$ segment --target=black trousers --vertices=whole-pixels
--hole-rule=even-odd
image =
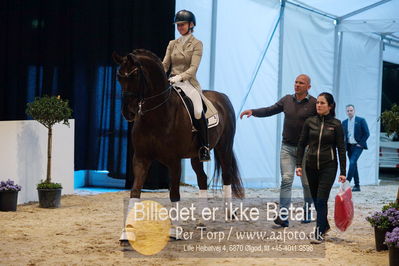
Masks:
[[[335,180],[337,171],[337,162],[332,162],[327,165],[320,168],[322,169],[314,169],[306,166],[306,172],[309,184],[310,190],[316,210],[317,214],[317,226],[319,234],[324,234],[330,227],[327,219],[328,211],[328,207],[327,203],[329,198],[330,192]]]

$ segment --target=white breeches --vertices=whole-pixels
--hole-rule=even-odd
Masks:
[[[175,86],[181,88],[186,95],[190,98],[193,104],[194,108],[194,115],[195,119],[200,119],[203,109],[201,96],[198,90],[191,85],[188,81],[182,81],[184,82],[179,82],[175,83]]]

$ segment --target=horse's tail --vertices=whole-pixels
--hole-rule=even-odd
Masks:
[[[231,169],[229,169],[229,173],[223,173],[226,175],[230,175],[231,179],[231,183],[233,195],[238,198],[243,199],[245,196],[245,194],[242,181],[237,162],[235,155],[233,150],[231,150]],[[214,154],[215,162],[214,177],[213,179],[215,184],[218,184],[221,170],[221,166],[220,159],[216,151]]]
[[[232,152],[232,191],[235,197],[242,199],[245,197],[245,193],[243,187],[241,176],[239,171],[236,158],[233,149]]]
[[[222,157],[223,161],[227,161],[226,167],[228,167],[227,172],[222,174],[229,178],[231,182],[233,195],[236,197],[241,199],[244,198],[245,194],[236,158],[233,149],[234,138],[236,127],[236,122],[234,109],[226,94],[218,93],[224,98],[218,102],[224,102],[227,111],[226,118],[227,124],[223,133],[223,145],[219,145],[218,150],[215,146],[215,166],[214,179],[218,185],[218,179],[220,175],[221,166],[220,157]]]

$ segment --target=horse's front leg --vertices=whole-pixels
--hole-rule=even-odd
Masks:
[[[180,159],[176,159],[167,163],[169,169],[170,179],[171,177],[170,184],[170,199],[172,203],[173,208],[177,208],[178,205],[180,201],[180,191],[179,191],[181,175],[181,161]],[[177,228],[180,227],[180,223],[179,219],[173,220],[175,219],[171,219],[172,225],[170,231],[170,237],[176,239],[180,239],[180,238],[177,234],[178,231]]]
[[[135,203],[139,201],[141,193],[149,167],[152,161],[147,159],[138,157],[135,155],[133,159],[133,165],[134,181],[133,186],[131,190],[129,202],[126,211],[124,221],[124,225],[120,239],[120,243],[123,247],[129,245],[128,240],[135,240],[135,236],[133,232],[126,231],[127,223],[127,218],[130,211],[135,207]]]
[[[207,229],[204,227],[206,227],[205,222],[202,216],[203,209],[208,207],[208,203],[207,198],[208,198],[207,189],[208,188],[207,181],[207,176],[203,169],[203,163],[198,160],[200,159],[196,158],[192,158],[191,161],[191,165],[197,176],[197,183],[199,187],[199,191],[197,205],[197,214],[199,218],[197,221],[197,228]]]

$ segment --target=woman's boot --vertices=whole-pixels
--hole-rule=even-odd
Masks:
[[[203,112],[202,113],[201,118],[197,121],[199,126],[198,130],[198,134],[200,143],[199,156],[199,160],[202,162],[210,161],[210,152],[208,134],[208,123]]]

